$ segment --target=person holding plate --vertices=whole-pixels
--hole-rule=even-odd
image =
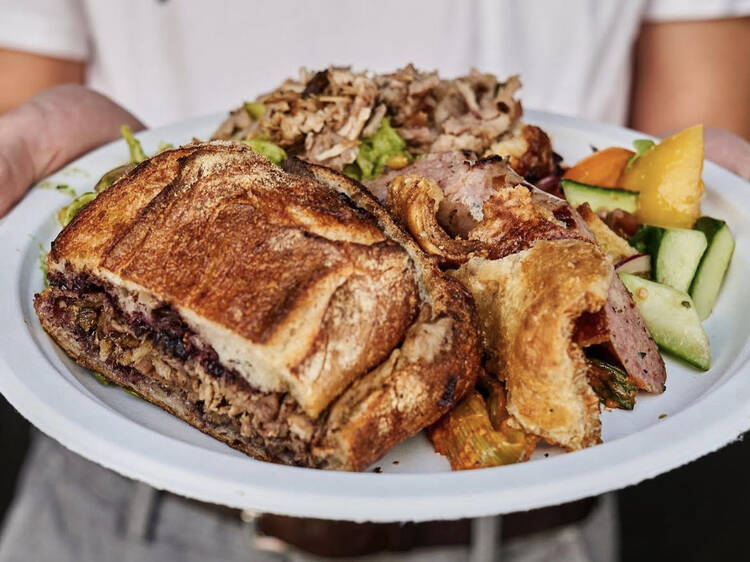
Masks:
[[[321,68],[332,63],[384,71],[410,63],[450,76],[465,73],[473,66],[504,76],[521,73],[524,106],[628,126],[659,135],[703,121],[707,157],[750,180],[750,64],[750,2],[741,0],[676,2],[663,0],[545,2],[416,0],[373,2],[334,0],[318,3],[256,1],[247,3],[152,0],[101,3],[90,0],[0,0],[0,214],[8,213],[32,185],[89,150],[118,137],[123,123],[135,131],[233,107],[240,96],[250,98],[280,82],[298,67]],[[262,560],[305,559],[292,545],[318,554],[343,555],[410,549],[416,560],[424,546],[439,547],[432,558],[450,560],[490,552],[498,532],[495,519],[428,526],[369,526],[241,515],[266,536],[251,544],[248,526],[237,513],[180,498],[121,477],[84,460],[41,435],[35,439],[17,495],[0,538],[0,562],[15,560]],[[582,503],[505,518],[506,555],[514,561],[552,556],[569,560],[613,560],[618,555],[614,500],[610,494],[595,507]],[[286,555],[254,550],[257,545],[284,550]],[[474,532],[474,551],[465,549]]]

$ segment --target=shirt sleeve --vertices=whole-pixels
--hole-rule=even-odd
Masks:
[[[702,20],[750,16],[750,0],[648,0],[645,7],[644,19],[648,21]]]
[[[60,58],[76,60],[87,60],[90,53],[88,29],[84,10],[80,0],[0,0],[0,47],[28,52]]]

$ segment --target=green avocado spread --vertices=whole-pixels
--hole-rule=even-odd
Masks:
[[[350,177],[359,181],[374,179],[382,175],[388,167],[399,168],[411,162],[413,158],[406,150],[406,143],[391,126],[388,118],[383,118],[378,128],[374,134],[368,137],[363,137],[359,149],[359,153],[354,164],[347,165],[344,169],[344,173]]]

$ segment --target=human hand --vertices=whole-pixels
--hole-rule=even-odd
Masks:
[[[724,129],[714,128],[706,128],[704,132],[704,141],[706,158],[728,169],[743,178],[750,181],[750,143],[741,137],[731,132]]]
[[[61,85],[41,92],[17,108],[0,116],[0,216],[4,215],[20,199],[32,185],[82,154],[102,144],[118,137],[121,124],[129,125],[134,131],[144,128],[141,122],[127,111],[106,97],[79,85]]]

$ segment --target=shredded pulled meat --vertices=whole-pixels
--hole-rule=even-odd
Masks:
[[[259,115],[255,118],[246,106],[235,109],[214,135],[214,139],[237,140],[260,137],[266,137],[292,154],[302,154],[310,161],[323,163],[339,170],[356,159],[360,136],[375,108],[377,90],[374,81],[363,73],[355,73],[346,68],[332,68],[313,74],[302,68],[298,81],[289,79],[276,89],[258,98],[255,104]]]
[[[436,71],[423,72],[410,65],[389,74],[369,74],[335,66],[312,74],[303,68],[298,79],[289,79],[270,93],[260,96],[254,103],[235,109],[214,134],[213,139],[240,140],[262,137],[282,147],[288,154],[341,171],[357,159],[361,139],[374,135],[384,118],[388,118],[393,128],[406,143],[406,148],[412,155],[460,150],[468,150],[481,155],[498,154],[511,157],[512,163],[532,181],[553,173],[556,166],[549,138],[540,128],[521,124],[522,106],[514,96],[522,84],[516,75],[501,83],[494,75],[473,70],[468,75],[452,79],[441,79]]]
[[[311,443],[315,436],[317,422],[305,414],[289,393],[264,392],[251,386],[239,375],[221,365],[215,352],[192,333],[176,311],[167,305],[154,310],[148,318],[139,313],[127,314],[119,309],[116,298],[84,277],[68,279],[58,276],[52,278],[52,292],[42,307],[43,313],[53,324],[74,326],[73,333],[83,353],[93,360],[107,365],[122,378],[117,384],[125,383],[138,390],[155,385],[165,389],[170,408],[189,410],[188,417],[205,420],[221,430],[224,426],[235,433],[233,439],[247,440],[247,445],[270,458],[290,464],[309,464]]]
[[[516,75],[502,83],[493,75],[472,70],[469,75],[450,80],[440,79],[437,72],[422,72],[409,65],[393,73],[376,76],[379,99],[387,108],[397,132],[407,141],[407,146],[413,151],[419,153],[443,152],[453,150],[469,150],[480,153],[485,151],[518,122],[522,112],[520,102],[513,97],[522,84]]]

